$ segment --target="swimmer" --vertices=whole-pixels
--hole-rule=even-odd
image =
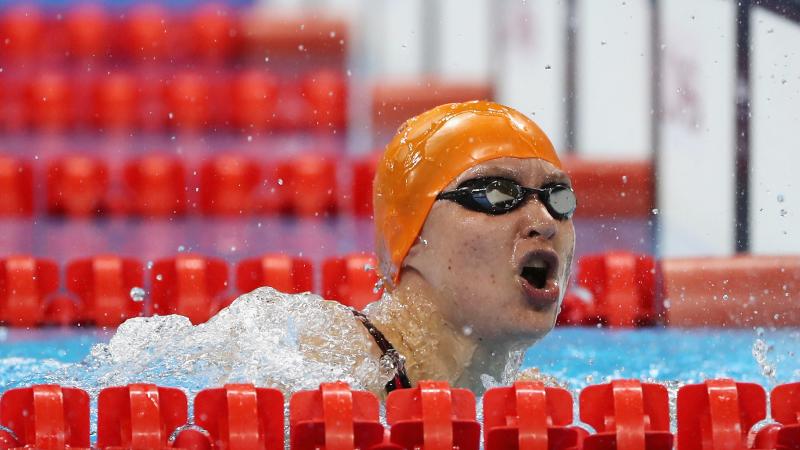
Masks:
[[[383,396],[393,389],[414,386],[420,379],[443,380],[481,395],[492,384],[511,384],[516,378],[526,349],[553,329],[570,272],[576,238],[571,217],[576,205],[573,190],[549,140],[536,124],[517,111],[495,103],[479,101],[439,106],[407,121],[387,147],[377,169],[374,194],[378,271],[385,285],[384,297],[359,312],[312,294],[285,294],[263,287],[242,296],[203,325],[194,326],[183,316],[136,318],[123,323],[108,344],[98,344],[84,363],[68,368],[62,377],[50,381],[93,389],[136,382],[148,382],[186,388],[190,393],[209,386],[235,382],[247,382],[280,389],[285,393],[317,388],[320,382],[340,380]]]
[[[575,233],[571,218],[577,204],[570,183],[548,138],[535,123],[517,111],[495,103],[478,101],[440,106],[407,121],[385,150],[376,174],[374,198],[379,270],[389,294],[365,310],[369,321],[404,359],[404,375],[411,383],[423,379],[444,380],[479,394],[485,390],[487,380],[508,384],[516,378],[525,350],[553,329],[568,280],[575,244]]]

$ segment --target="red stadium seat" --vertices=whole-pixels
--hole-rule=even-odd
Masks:
[[[4,61],[17,61],[25,59],[31,59],[41,56],[44,25],[41,10],[31,3],[26,3],[6,8],[0,14],[0,58]]]
[[[83,318],[88,321],[98,326],[117,326],[129,318],[139,316],[143,313],[143,301],[135,301],[131,294],[132,288],[144,286],[143,269],[141,262],[131,259],[125,259],[115,256],[97,256],[97,257],[72,261],[66,268],[66,288],[78,296],[84,306]]]
[[[64,21],[67,34],[69,56],[80,58],[93,58],[98,59],[107,57],[111,49],[108,43],[109,38],[108,34],[110,22],[109,16],[104,8],[97,4],[87,3],[73,5],[65,16]]]
[[[284,450],[284,399],[282,393],[276,389],[266,388],[257,388],[249,384],[227,384],[222,388],[205,389],[196,395],[194,406],[194,422],[209,432],[215,450]]]
[[[311,261],[307,259],[280,254],[268,254],[259,258],[244,260],[237,265],[237,289],[242,293],[246,293],[263,286],[268,286],[285,293],[298,293],[311,291],[313,277]]]
[[[62,387],[55,385],[37,385],[30,387],[11,389],[5,392],[0,400],[0,424],[14,432],[18,440],[13,447],[41,450],[73,450],[86,449],[90,446],[89,429],[89,395],[84,391],[77,388]]]
[[[347,84],[342,73],[331,70],[319,70],[305,76],[302,82],[302,95],[306,103],[310,128],[314,130],[328,131],[343,130],[347,124]]]
[[[459,82],[446,82],[436,79],[420,79],[409,82],[405,81],[381,81],[372,88],[372,117],[373,127],[377,133],[391,136],[405,120],[441,104],[474,100],[486,100],[492,98],[492,87],[487,83]]]
[[[212,103],[210,97],[212,93],[211,83],[207,77],[198,73],[190,72],[183,72],[176,75],[164,85],[164,103],[167,111],[166,124],[169,128],[183,131],[196,132],[211,128],[214,124],[212,120]]]
[[[443,449],[478,450],[480,442],[480,425],[476,420],[475,401],[474,394],[466,389],[450,388],[447,382],[435,381],[420,381],[416,388],[394,390],[388,395],[386,403],[386,419],[391,428],[391,441],[406,448],[420,448],[424,445],[425,449]]]
[[[49,71],[36,75],[27,83],[25,105],[27,122],[28,126],[40,131],[51,132],[61,132],[69,130],[74,124],[74,110],[72,90],[73,86],[69,79],[62,73]]]
[[[136,62],[151,64],[164,59],[170,54],[169,37],[171,28],[171,19],[168,9],[156,3],[142,3],[133,5],[127,12],[123,19],[122,30],[117,35],[117,47]]]
[[[373,215],[373,183],[378,162],[382,154],[381,152],[375,152],[356,161],[352,167],[352,203],[353,213],[359,217],[371,218]]]
[[[29,163],[10,156],[0,155],[0,193],[0,216],[29,216],[33,214],[33,182],[32,169]]]
[[[187,422],[187,399],[185,394],[178,388],[159,387],[151,384],[131,384],[127,386],[104,388],[98,395],[97,444],[98,450],[122,450],[145,449],[157,450],[171,448],[168,441],[172,433]]]
[[[236,13],[228,8],[224,3],[205,3],[193,10],[188,20],[189,29],[186,34],[190,57],[194,60],[198,59],[217,64],[229,59],[237,49],[240,33],[238,29],[238,18]]]
[[[578,283],[590,291],[594,297],[594,311],[605,324],[614,327],[628,327],[652,324],[656,319],[654,259],[649,256],[623,252],[611,252],[606,254],[585,256],[580,258],[578,266]]]
[[[655,191],[654,170],[650,161],[623,161],[591,160],[572,158],[565,158],[562,162],[571,179],[577,197],[578,207],[576,211],[576,218],[596,217],[594,218],[621,219],[633,217],[650,217],[655,206]]]
[[[147,217],[172,217],[185,214],[187,207],[185,169],[181,160],[177,158],[155,153],[127,162],[125,169],[125,179],[127,190],[126,196],[128,204],[126,208],[129,213]]]
[[[59,284],[58,275],[58,268],[55,262],[39,259],[27,256],[10,256],[4,259],[0,259],[0,322],[14,326],[32,327],[38,325],[44,320],[46,298],[58,289]]]
[[[141,90],[135,78],[131,74],[123,72],[114,72],[97,78],[92,94],[93,108],[91,123],[99,128],[120,131],[130,131],[141,126],[141,119],[139,113]]]
[[[54,160],[49,166],[47,184],[47,211],[52,214],[84,217],[101,214],[107,209],[108,170],[104,163],[91,157],[78,155],[69,155]]]
[[[335,383],[323,383],[318,390],[298,392],[292,395],[290,402],[290,445],[293,450],[314,450],[322,447],[328,450],[343,450],[357,448],[366,449],[382,442],[384,434],[384,429],[379,420],[379,402],[374,394],[364,391],[352,391],[346,383],[337,382]]]
[[[584,447],[600,450],[673,450],[673,437],[670,431],[669,402],[666,386],[653,383],[642,383],[637,380],[615,380],[610,383],[585,387],[580,394],[580,419],[590,425],[596,430],[597,434],[587,436],[583,443]]]
[[[677,402],[677,450],[746,449],[748,432],[755,423],[766,417],[766,394],[761,386],[751,383],[738,383],[729,379],[708,380],[701,384],[685,385],[679,388]]]
[[[540,449],[545,450],[568,449],[579,445],[579,433],[576,429],[568,428],[572,422],[572,396],[565,388],[545,387],[541,382],[525,381],[516,381],[512,387],[503,387],[488,389],[483,398],[484,424],[484,450]]]
[[[687,258],[668,258],[660,261],[660,271],[662,275],[663,303],[670,305],[666,310],[666,318],[669,325],[686,327],[707,326],[736,326],[745,327],[768,326],[800,326],[800,313],[796,300],[800,295],[800,256],[741,255],[732,257]]]
[[[208,160],[202,165],[200,173],[200,204],[203,214],[210,215],[224,215],[229,216],[250,215],[256,212],[259,207],[259,202],[256,196],[257,189],[262,180],[259,166],[255,161],[242,156],[232,155],[221,155]]]
[[[278,169],[278,175],[285,183],[278,188],[285,192],[290,210],[296,215],[303,217],[327,216],[337,211],[337,185],[336,162],[331,158],[316,154],[303,154],[282,164]]]
[[[219,296],[228,288],[227,267],[224,261],[188,254],[183,254],[174,258],[157,261],[151,270],[151,287],[153,307],[153,312],[160,315],[177,314],[188,317],[194,325],[207,321],[218,308]]]
[[[360,310],[373,301],[380,299],[382,292],[376,288],[379,278],[376,270],[377,266],[377,260],[373,255],[361,254],[353,254],[338,258],[327,259],[323,264],[322,285],[323,297],[329,300],[333,300]]]
[[[237,73],[231,81],[231,95],[233,107],[231,113],[232,126],[244,133],[258,133],[275,127],[277,122],[275,116],[277,111],[278,83],[276,77],[262,70],[252,69]]]

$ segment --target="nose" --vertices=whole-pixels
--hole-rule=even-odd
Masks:
[[[534,197],[530,199],[522,208],[521,220],[523,220],[522,233],[523,237],[528,238],[535,238],[540,237],[546,240],[552,239],[555,235],[557,231],[557,220],[552,216],[544,205],[539,199]]]

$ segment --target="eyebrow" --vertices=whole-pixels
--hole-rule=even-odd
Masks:
[[[542,185],[546,184],[555,183],[561,183],[571,187],[572,186],[571,181],[569,177],[566,173],[562,172],[557,172],[553,173],[550,173],[545,176],[542,182]]]

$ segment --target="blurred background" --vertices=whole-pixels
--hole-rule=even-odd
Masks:
[[[36,3],[0,2],[0,250],[6,287],[13,271],[28,270],[41,293],[62,292],[52,321],[70,322],[84,312],[60,313],[95,301],[85,291],[105,262],[132,276],[115,288],[137,301],[157,293],[159,281],[175,284],[189,257],[222,271],[205,275],[211,293],[225,297],[268,282],[266,273],[285,263],[257,259],[279,253],[293,256],[288,273],[304,266],[306,282],[286,281],[333,297],[348,297],[325,278],[340,279],[348,269],[372,265],[371,180],[376,156],[403,120],[439,103],[489,98],[519,109],[541,125],[563,157],[579,194],[577,255],[621,250],[659,258],[800,253],[800,191],[794,169],[800,165],[800,2],[793,0],[528,0],[326,0],[205,3],[181,0],[152,3],[117,1],[94,3],[53,0]],[[13,322],[19,313],[0,312],[0,321]],[[58,279],[44,287],[39,272]]]

